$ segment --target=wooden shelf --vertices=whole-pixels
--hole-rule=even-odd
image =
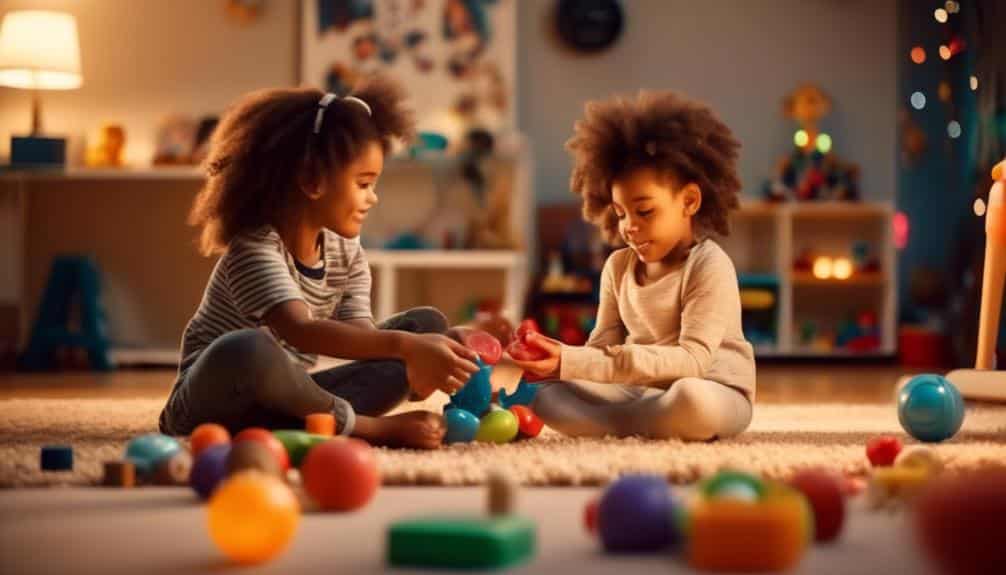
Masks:
[[[882,273],[868,273],[854,274],[849,278],[844,280],[835,278],[819,279],[809,272],[791,272],[791,283],[795,286],[823,286],[846,287],[882,287],[886,285],[887,281],[886,275]]]
[[[427,268],[454,269],[505,268],[525,265],[527,257],[525,252],[509,250],[399,250],[367,249],[366,254],[369,264],[377,266],[390,265],[397,268]]]

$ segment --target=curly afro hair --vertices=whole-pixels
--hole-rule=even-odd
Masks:
[[[576,122],[573,136],[565,143],[574,163],[571,178],[571,190],[583,198],[583,217],[598,226],[607,241],[618,243],[617,218],[612,207],[612,182],[621,176],[639,168],[650,168],[679,186],[693,181],[702,191],[702,204],[693,221],[700,230],[725,235],[729,234],[728,213],[738,207],[741,186],[736,167],[740,144],[725,124],[706,106],[673,92],[641,92],[634,98],[620,96],[608,100],[587,102],[584,118]]]
[[[386,77],[375,75],[362,79],[350,94],[365,101],[372,112],[354,101],[338,98],[327,106],[317,133],[313,129],[323,92],[312,88],[272,89],[250,93],[242,98],[227,112],[213,134],[209,153],[204,165],[209,177],[194,202],[189,218],[191,224],[201,228],[200,251],[207,255],[222,252],[236,235],[268,224],[277,225],[297,203],[300,192],[297,184],[299,180],[314,182],[354,160],[369,142],[377,142],[387,155],[396,141],[408,142],[414,135],[413,112],[405,107],[406,93],[400,84]]]

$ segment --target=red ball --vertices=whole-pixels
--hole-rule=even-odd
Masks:
[[[588,533],[596,535],[597,531],[598,518],[599,500],[597,497],[588,502],[584,510],[584,524]]]
[[[903,445],[900,440],[893,436],[878,436],[869,440],[866,446],[866,454],[873,467],[892,466]]]
[[[226,428],[218,424],[212,423],[205,423],[196,427],[190,435],[190,449],[193,459],[197,458],[204,450],[212,445],[229,443],[231,439],[230,435]]]
[[[285,474],[289,468],[290,464],[289,456],[283,444],[268,430],[263,428],[254,427],[244,429],[234,437],[234,443],[245,441],[255,441],[260,443],[268,449],[275,457],[282,473]]]
[[[845,519],[845,501],[843,491],[844,478],[832,472],[820,469],[811,469],[798,472],[790,481],[791,485],[805,495],[813,508],[815,525],[815,539],[821,542],[834,540],[840,533]]]
[[[513,405],[508,409],[517,417],[519,432],[521,436],[531,438],[538,436],[544,424],[542,420],[528,407],[524,405]]]
[[[975,575],[1000,572],[1006,563],[1006,546],[1002,545],[1003,519],[1006,515],[1006,469],[999,468],[959,475],[943,475],[929,483],[916,501],[914,522],[917,539],[927,556],[939,565],[941,573],[953,575]]]
[[[353,438],[336,438],[313,447],[306,456],[301,468],[304,486],[308,493],[324,510],[349,511],[360,508],[369,502],[376,492],[380,483],[377,461],[372,449],[366,442]]]

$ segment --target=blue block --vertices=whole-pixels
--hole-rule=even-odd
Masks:
[[[73,452],[72,447],[63,445],[51,445],[42,447],[40,457],[40,466],[42,470],[49,471],[68,471],[73,469]]]

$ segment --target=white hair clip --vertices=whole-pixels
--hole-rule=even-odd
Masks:
[[[322,126],[325,111],[329,105],[339,97],[335,94],[330,92],[323,95],[319,102],[314,123],[313,134],[319,134]],[[356,103],[362,107],[367,112],[368,116],[372,116],[372,111],[370,107],[366,102],[359,98],[354,96],[348,96],[343,98],[344,100]]]

